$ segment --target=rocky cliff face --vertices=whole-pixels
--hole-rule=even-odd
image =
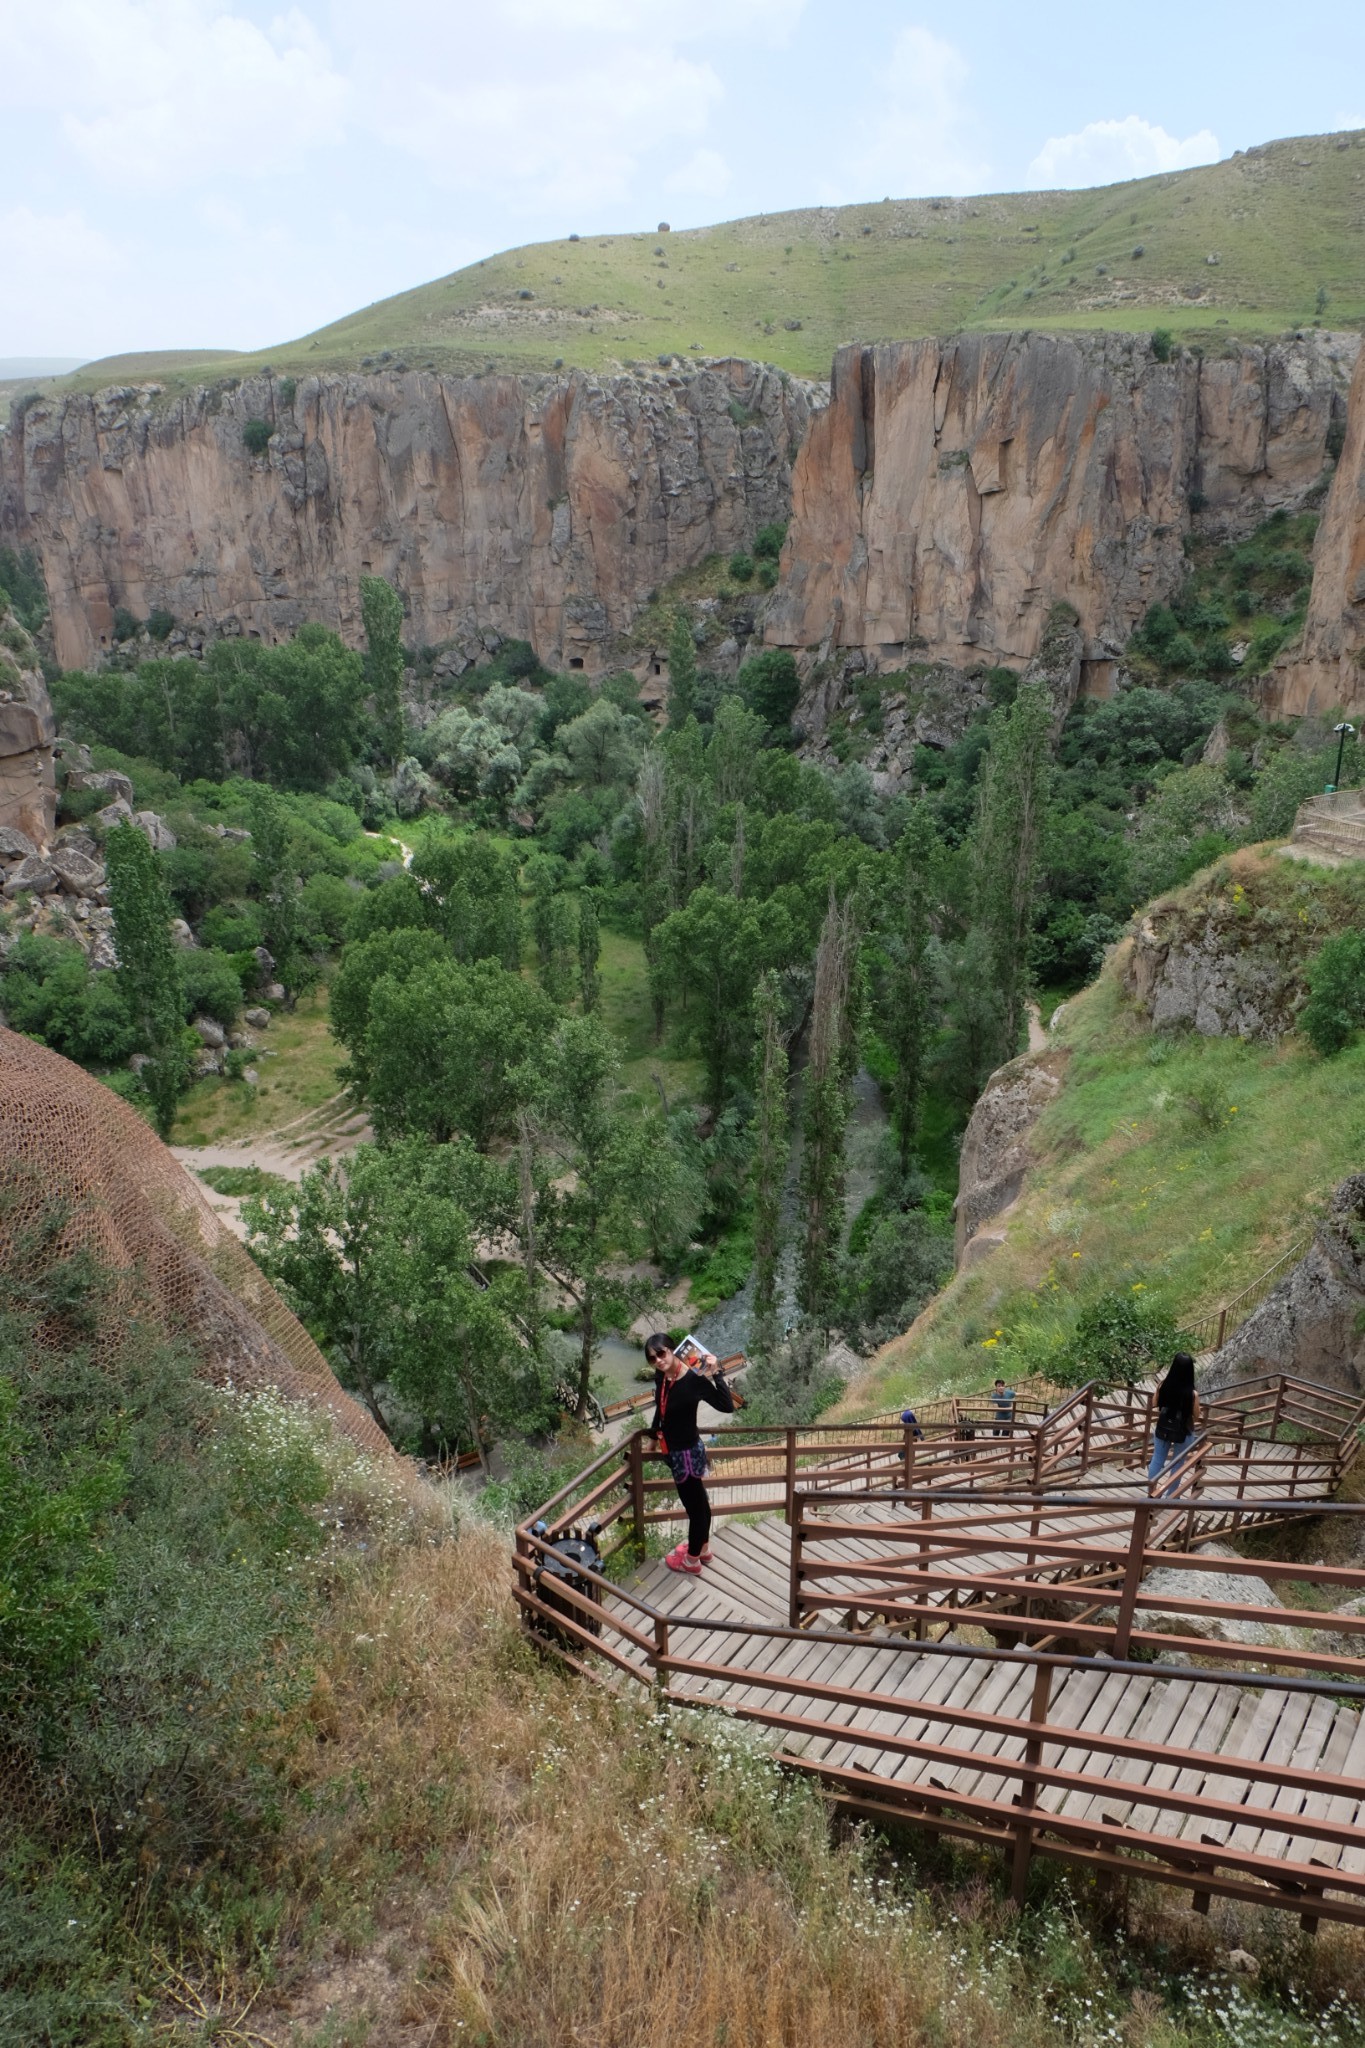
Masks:
[[[760,524],[787,516],[792,456],[824,392],[759,365],[735,360],[664,375],[448,378],[418,373],[310,378],[293,387],[259,376],[230,391],[200,390],[163,408],[154,387],[27,403],[0,437],[0,539],[39,551],[48,587],[56,656],[66,668],[92,662],[110,642],[116,606],[142,617],[161,607],[192,636],[227,631],[278,639],[315,617],[358,639],[360,576],[387,575],[405,595],[410,642],[433,645],[483,630],[528,639],[547,663],[592,669],[650,591],[681,570],[749,543]],[[242,432],[255,419],[275,429],[265,453],[252,456]]]
[[[53,715],[33,641],[0,597],[0,864],[8,843],[16,853],[44,849],[53,833],[56,803],[52,744],[55,732]]]
[[[1063,598],[1076,610],[1082,642],[1078,687],[1104,692],[1130,632],[1148,606],[1176,589],[1185,572],[1183,539],[1194,518],[1225,535],[1247,530],[1277,507],[1297,504],[1327,467],[1329,430],[1342,424],[1360,337],[1312,333],[1292,342],[1240,347],[1215,360],[1183,352],[1158,362],[1146,337],[981,334],[841,350],[835,360],[831,404],[812,424],[794,470],[792,524],[766,634],[771,644],[859,652],[885,672],[908,664],[1026,663],[1039,652],[1054,603]]]
[[[1281,716],[1313,711],[1365,710],[1365,354],[1361,352],[1353,381],[1343,444],[1316,541],[1312,590],[1302,643],[1273,673],[1274,702]]]
[[[955,1267],[959,1270],[977,1263],[1003,1241],[1003,1229],[987,1230],[985,1226],[1005,1213],[1021,1193],[1032,1158],[1030,1138],[1038,1118],[1060,1092],[1069,1054],[1063,1047],[1020,1055],[991,1074],[973,1109],[961,1146],[959,1191],[955,1204]]]
[[[1355,1175],[1338,1185],[1305,1257],[1267,1297],[1213,1358],[1203,1384],[1206,1391],[1219,1391],[1263,1372],[1287,1373],[1321,1381],[1356,1395],[1365,1391],[1365,1337],[1361,1333],[1365,1311],[1365,1175]]]

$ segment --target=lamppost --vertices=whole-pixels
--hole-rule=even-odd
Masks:
[[[1355,734],[1355,728],[1351,723],[1343,721],[1332,728],[1338,737],[1338,751],[1333,782],[1328,785],[1325,793],[1334,793],[1339,787],[1345,740],[1347,736]]]

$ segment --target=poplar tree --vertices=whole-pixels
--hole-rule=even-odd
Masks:
[[[595,894],[586,888],[580,894],[578,912],[578,949],[580,994],[583,1013],[588,1016],[597,1009],[600,998],[600,980],[599,965],[601,948],[599,919]]]
[[[367,649],[366,667],[382,749],[392,769],[396,768],[402,752],[403,730],[401,691],[404,664],[402,644],[403,603],[398,593],[384,578],[363,576],[360,580],[361,611]]]
[[[856,1062],[860,978],[858,974],[856,918],[852,901],[839,905],[832,890],[817,949],[809,1057],[804,1086],[803,1141],[800,1187],[805,1226],[798,1279],[798,1301],[807,1318],[828,1328],[838,1290],[838,1263],[844,1219],[845,1137],[850,1105],[850,1085]]]
[[[173,1126],[176,1104],[190,1077],[189,1042],[183,1026],[181,985],[177,955],[170,928],[173,910],[159,859],[144,831],[128,822],[118,824],[108,836],[105,853],[114,929],[118,986],[148,1058],[141,1079],[151,1099],[158,1135],[168,1141]]]
[[[901,1174],[907,1173],[919,1128],[924,1088],[924,1071],[931,1032],[932,980],[929,873],[936,838],[926,806],[914,807],[898,846],[889,938],[891,965],[885,979],[881,1024],[883,1037],[893,1056],[892,1108]]]
[[[782,1247],[781,1214],[790,1144],[787,1090],[788,1056],[780,1022],[780,995],[777,974],[770,969],[760,980],[756,995],[756,1091],[752,1164],[754,1215],[754,1284],[750,1349],[756,1359],[771,1359],[778,1345],[778,1285]]]
[[[983,763],[972,847],[974,922],[985,939],[1001,1011],[995,1065],[1014,1056],[1023,1034],[1028,983],[1028,949],[1034,909],[1053,718],[1050,698],[1044,682],[1022,684],[1010,708],[995,711],[989,721],[990,747]]]
[[[668,645],[669,672],[668,715],[669,727],[674,730],[681,729],[693,711],[698,677],[695,647],[690,626],[681,609],[674,611]]]
[[[259,901],[264,943],[275,964],[275,971],[292,1003],[299,979],[298,933],[299,887],[287,816],[275,792],[260,785],[253,789],[250,810],[255,882]]]

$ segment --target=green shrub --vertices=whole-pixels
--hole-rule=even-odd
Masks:
[[[1237,1106],[1231,1103],[1225,1085],[1215,1075],[1199,1075],[1180,1099],[1180,1106],[1193,1129],[1200,1134],[1213,1134],[1230,1128],[1238,1113]]]
[[[1170,360],[1174,345],[1174,337],[1171,330],[1164,328],[1158,328],[1151,333],[1151,350],[1157,361],[1164,363]]]
[[[43,934],[22,934],[10,952],[0,984],[0,1000],[12,1028],[36,1038],[68,1058],[85,1065],[115,1064],[127,1059],[140,1043],[113,972],[92,972],[77,942]]]
[[[173,630],[176,622],[173,614],[161,607],[154,607],[149,616],[147,622],[147,630],[151,638],[163,643]]]
[[[768,649],[743,663],[739,671],[738,683],[746,704],[776,731],[788,728],[800,697],[800,680],[793,655],[786,649]]]
[[[285,408],[290,408],[294,404],[297,388],[296,378],[288,376],[279,380],[275,388],[278,403]]]
[[[259,418],[253,418],[245,423],[242,429],[242,438],[243,444],[251,455],[258,456],[265,454],[272,436],[273,430],[269,422]]]
[[[178,960],[184,1015],[187,1021],[198,1015],[208,1016],[227,1028],[235,1024],[240,1016],[243,996],[241,980],[228,954],[206,946],[179,953]]]
[[[764,590],[771,590],[776,586],[778,579],[778,568],[776,563],[770,560],[760,561],[757,567],[757,581]]]
[[[754,569],[753,561],[750,555],[742,551],[738,551],[731,558],[728,565],[728,573],[734,581],[745,584],[752,580]]]
[[[37,556],[31,548],[18,551],[6,547],[0,549],[0,603],[7,600],[16,618],[31,633],[37,631],[46,617],[48,608],[45,586]]]
[[[1089,1380],[1132,1385],[1165,1366],[1177,1344],[1177,1329],[1171,1314],[1149,1294],[1145,1282],[1136,1282],[1125,1288],[1108,1289],[1083,1308],[1077,1318],[1071,1340],[1054,1373],[1067,1384],[1080,1385]]]
[[[1318,1052],[1326,1057],[1343,1050],[1365,1020],[1365,931],[1349,930],[1327,940],[1306,969],[1310,995],[1299,1016],[1299,1026]]]
[[[113,615],[112,632],[115,643],[122,644],[136,637],[141,629],[141,623],[133,612],[125,606],[116,606]]]
[[[760,561],[777,561],[784,543],[787,527],[786,522],[773,522],[763,526],[755,536],[752,553]]]

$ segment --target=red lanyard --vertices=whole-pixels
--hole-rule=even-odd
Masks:
[[[666,1374],[662,1379],[658,1400],[658,1408],[660,1424],[665,1421],[668,1394],[671,1385],[677,1381],[671,1381]],[[680,1380],[686,1374],[679,1374],[676,1379]]]

